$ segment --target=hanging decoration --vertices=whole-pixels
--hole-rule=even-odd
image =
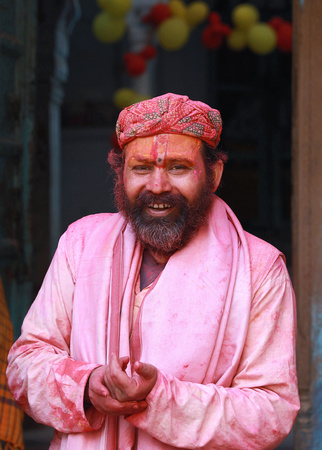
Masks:
[[[123,17],[130,11],[132,4],[131,0],[97,0],[97,3],[99,7],[103,10],[107,11],[114,17]]]
[[[105,11],[101,11],[94,19],[92,25],[92,30],[95,37],[101,42],[110,44],[116,42],[122,38],[124,34],[126,29],[126,25],[125,21],[123,17],[115,17],[111,16],[109,12]]]
[[[227,36],[227,45],[231,50],[238,51],[244,50],[247,46],[247,35],[245,31],[238,29],[234,29],[230,31],[232,32]]]
[[[100,41],[108,44],[117,42],[124,36],[126,29],[125,15],[130,11],[132,4],[131,0],[97,0],[97,4],[103,10],[94,17],[92,24],[92,30],[95,37]]]
[[[147,61],[154,58],[156,54],[156,48],[151,45],[147,45],[142,51],[138,53],[130,52],[126,52],[123,56],[127,73],[131,76],[134,77],[138,76],[145,72],[147,63]]]
[[[275,30],[269,25],[264,23],[256,23],[249,28],[247,35],[247,42],[248,46],[253,52],[257,54],[264,55],[272,52],[275,48],[277,39]]]
[[[156,56],[157,52],[156,47],[153,45],[147,45],[147,46],[142,49],[144,50],[141,50],[140,54],[147,60],[153,59]]]
[[[156,34],[160,47],[168,51],[175,51],[181,49],[187,42],[189,38],[191,30],[206,20],[209,14],[209,8],[206,2],[202,1],[194,1],[187,6],[185,4],[182,0],[170,0],[168,4],[161,3],[156,5],[152,8],[151,12],[145,19],[148,17],[151,22],[153,18],[153,22],[157,29]]]
[[[202,43],[205,48],[212,50],[219,48],[223,43],[224,37],[229,36],[231,32],[231,28],[227,25],[222,22],[220,14],[216,12],[211,12],[209,15],[209,22],[207,27],[203,30],[202,37]]]
[[[142,22],[151,24],[157,27],[163,22],[167,19],[171,17],[171,11],[169,5],[164,3],[158,3],[153,6],[151,10],[147,15],[143,17]]]
[[[241,51],[247,47],[256,54],[264,55],[270,53],[276,48],[280,51],[286,53],[292,51],[292,24],[279,17],[272,18],[268,23],[260,22],[260,12],[255,6],[249,3],[241,3],[233,8],[231,14],[231,20],[233,27],[222,22],[220,14],[215,11],[210,11],[208,5],[205,1],[197,0],[186,5],[183,0],[169,0],[168,3],[161,2],[152,6],[150,12],[143,17],[142,22],[150,25],[154,28],[159,47],[169,51],[178,51],[188,42],[190,33],[195,27],[209,19],[202,33],[201,43],[207,50],[214,50],[226,43],[229,49],[236,51]],[[95,37],[103,43],[114,43],[122,38],[126,30],[126,15],[131,9],[133,0],[97,0],[97,4],[102,10],[93,20],[92,27]],[[137,76],[143,73],[146,67],[146,57],[140,55],[124,54],[126,69],[129,75]]]
[[[253,5],[247,3],[243,3],[233,8],[231,16],[232,21],[235,27],[227,39],[227,45],[232,50],[238,51],[243,50],[247,47],[256,54],[263,55],[269,54],[276,48],[277,38],[276,31],[269,23],[267,24],[260,21],[260,14],[257,8]]]
[[[126,52],[123,56],[127,73],[131,76],[134,77],[138,76],[144,73],[146,69],[146,62],[145,58],[141,55],[137,53],[131,52]]]
[[[210,9],[209,11],[209,7],[206,2],[202,1],[195,1],[188,5],[188,6],[186,10],[186,18],[187,22],[191,29],[195,28],[198,25],[205,21],[209,15]]]
[[[179,17],[170,17],[163,22],[157,29],[157,36],[159,45],[164,49],[170,51],[178,50],[182,48],[187,42],[189,37],[190,32],[188,24],[186,21]]]
[[[282,18],[277,16],[272,18],[269,22],[270,26],[274,29],[277,35],[277,42],[276,46],[281,52],[288,53],[292,51],[292,24],[286,21]]]
[[[253,5],[246,3],[237,6],[233,8],[232,12],[231,17],[233,23],[237,29],[246,31],[253,25],[259,21],[259,12],[257,8]]]
[[[149,97],[145,95],[141,94],[130,88],[125,87],[119,89],[115,91],[113,98],[113,102],[117,108],[122,109],[134,103],[148,99]]]
[[[130,77],[138,77],[146,71],[148,61],[154,58],[157,53],[157,46],[166,51],[177,51],[183,48],[189,40],[190,35],[198,25],[205,24],[201,34],[201,45],[209,51],[215,50],[226,44],[231,51],[242,51],[247,48],[258,55],[267,55],[276,49],[281,52],[289,54],[292,50],[292,24],[278,16],[272,18],[266,23],[260,21],[260,12],[255,6],[249,3],[242,3],[234,7],[231,12],[231,25],[223,23],[220,14],[215,11],[211,11],[206,1],[198,0],[192,1],[188,5],[182,0],[168,0],[168,2],[160,2],[153,5],[148,13],[143,17],[142,22],[152,28],[152,38],[157,41],[157,45],[148,45],[138,53],[127,52],[123,55],[124,69]],[[101,10],[92,21],[92,30],[95,37],[100,41],[107,44],[112,44],[122,39],[126,31],[126,15],[132,10],[132,0],[95,0]],[[114,104],[120,109],[147,98],[129,88],[121,88],[114,93]]]
[[[182,18],[184,20],[188,19],[187,18],[187,9],[185,3],[181,0],[170,0],[168,4],[171,12],[171,15],[174,16]]]

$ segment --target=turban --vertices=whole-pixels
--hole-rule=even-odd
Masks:
[[[222,128],[222,122],[220,114],[218,110],[212,108],[203,102],[191,100],[186,96],[169,93],[163,95],[134,104],[122,110],[119,115],[116,125],[116,132],[119,145],[123,149],[125,144],[138,137],[149,136],[162,133],[168,133],[189,135],[201,139],[214,149],[219,142]]]

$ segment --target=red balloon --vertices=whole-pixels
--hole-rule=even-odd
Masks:
[[[221,17],[219,13],[214,11],[209,13],[209,24],[212,25],[216,25],[220,23],[221,23]]]
[[[125,62],[126,68],[126,70],[130,76],[134,76],[132,77],[138,76],[145,72],[146,68],[146,60],[139,54],[128,52],[129,53],[125,53],[123,57]]]
[[[157,51],[155,46],[151,45],[147,45],[140,53],[140,54],[144,59],[148,60],[153,59],[156,55]]]
[[[285,22],[284,19],[278,16],[276,16],[269,20],[268,24],[277,32],[282,27]]]
[[[219,23],[215,28],[217,32],[224,36],[228,36],[231,32],[231,28],[230,26],[223,23]]]
[[[231,27],[223,23],[222,23],[220,14],[214,11],[209,14],[209,18],[208,25],[203,31],[202,36],[202,43],[204,47],[210,50],[217,49],[222,45],[223,41],[223,37],[229,35],[231,31]]]
[[[292,51],[292,24],[287,22],[286,22],[278,29],[277,34],[277,41],[276,45],[279,50],[285,53],[288,53]]]
[[[202,43],[204,47],[210,50],[213,50],[218,48],[222,45],[223,39],[223,34],[220,33],[216,31],[213,27],[209,26],[203,30],[202,37]]]
[[[153,6],[149,14],[148,14],[142,19],[144,23],[151,23],[156,26],[159,26],[162,22],[171,17],[171,12],[170,7],[166,4],[162,3],[158,3]]]

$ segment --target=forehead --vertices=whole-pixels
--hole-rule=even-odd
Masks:
[[[174,159],[178,160],[183,159],[187,159],[193,162],[199,156],[202,146],[202,141],[199,139],[191,136],[175,134],[168,134],[159,134],[152,136],[136,138],[125,146],[125,160],[133,159],[146,160],[160,162],[160,160],[164,161],[166,159]]]

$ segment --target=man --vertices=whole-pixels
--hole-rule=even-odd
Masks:
[[[295,308],[293,291],[282,255],[272,246],[245,232],[229,207],[213,194],[220,183],[225,156],[216,149],[221,133],[220,113],[201,102],[192,101],[185,96],[167,94],[131,106],[120,113],[116,128],[120,148],[112,151],[109,158],[117,178],[115,193],[120,214],[102,214],[86,217],[71,225],[62,237],[42,287],[24,322],[21,336],[12,348],[9,358],[8,380],[15,398],[33,419],[56,428],[52,449],[155,449],[188,448],[264,449],[275,448],[290,431],[299,407],[295,362]]]

